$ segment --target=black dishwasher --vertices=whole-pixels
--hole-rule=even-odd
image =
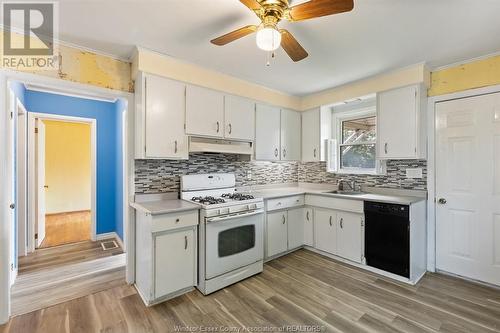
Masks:
[[[365,256],[367,265],[408,278],[410,277],[410,232],[409,209],[409,205],[402,205],[365,201],[364,205],[365,219]]]

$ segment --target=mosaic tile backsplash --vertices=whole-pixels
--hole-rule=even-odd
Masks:
[[[239,161],[236,155],[212,153],[197,153],[189,155],[189,160],[135,160],[135,193],[155,193],[178,192],[180,188],[180,176],[186,174],[215,173],[234,173],[236,177],[236,182],[237,186],[261,185],[268,184],[291,183],[298,181],[298,162],[279,162]],[[251,181],[246,177],[249,170],[251,174]]]
[[[301,182],[336,184],[339,178],[347,180],[355,179],[358,184],[368,186],[427,190],[427,169],[425,160],[401,160],[387,161],[387,175],[383,176],[359,175],[337,175],[326,172],[326,162],[277,162],[239,161],[236,155],[211,153],[190,154],[189,160],[135,160],[135,190],[136,194],[179,192],[180,186],[180,176],[184,174],[215,173],[219,172],[236,174],[236,186],[261,185]],[[423,179],[405,179],[405,168],[423,168]],[[247,179],[247,171],[251,172],[251,179]]]

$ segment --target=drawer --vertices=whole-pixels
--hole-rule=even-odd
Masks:
[[[331,209],[344,211],[348,211],[358,213],[363,213],[364,209],[364,201],[360,200],[347,199],[317,195],[306,195],[305,201],[306,205],[311,206]]]
[[[281,198],[271,199],[267,201],[267,211],[290,208],[291,207],[303,206],[304,204],[304,195],[295,195],[293,196],[283,197]]]
[[[198,210],[193,211],[189,211],[169,214],[155,215],[152,216],[152,233],[168,230],[196,225],[198,225],[199,217]]]

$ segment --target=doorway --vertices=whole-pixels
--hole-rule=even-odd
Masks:
[[[40,117],[35,119],[35,175],[36,193],[35,248],[44,248],[85,241],[92,239],[92,181],[94,169],[92,165],[92,151],[96,148],[92,148],[92,122],[66,121],[62,119],[50,119]]]
[[[490,284],[500,285],[500,93],[489,94],[440,102],[436,104],[436,149],[435,154],[436,182],[436,269]]]

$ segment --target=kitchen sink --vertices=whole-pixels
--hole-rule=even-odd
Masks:
[[[365,194],[364,192],[354,191],[348,191],[335,190],[331,191],[323,192],[326,193],[336,194],[343,195],[361,195]]]

